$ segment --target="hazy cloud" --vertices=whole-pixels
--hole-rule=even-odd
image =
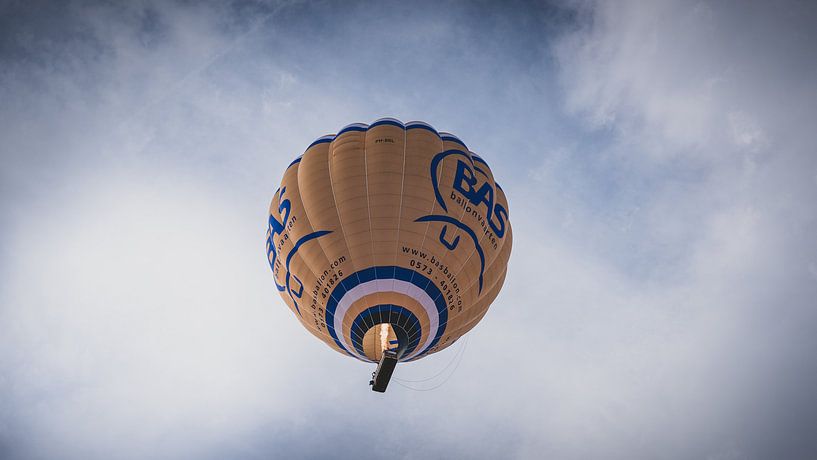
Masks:
[[[817,450],[810,428],[817,424],[815,345],[817,272],[817,163],[812,122],[817,112],[814,7],[808,3],[571,2],[548,5],[520,2],[501,7],[488,3],[174,3],[146,1],[126,4],[9,2],[0,8],[0,230],[0,456],[11,458],[544,458],[811,458]],[[404,381],[443,375],[411,386],[429,388],[450,379],[434,391],[416,392],[394,384],[384,396],[367,389],[369,367],[334,353],[299,327],[272,286],[263,250],[266,208],[287,163],[315,138],[353,121],[370,122],[382,116],[424,120],[457,134],[487,158],[509,197],[516,242],[505,288],[485,319],[459,346],[396,371]]]

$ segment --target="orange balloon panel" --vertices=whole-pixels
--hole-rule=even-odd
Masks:
[[[405,124],[387,117],[370,124],[351,124],[337,134],[321,137],[288,167],[270,206],[267,253],[276,286],[289,307],[308,330],[336,350],[365,361],[376,361],[385,349],[397,349],[401,361],[414,360],[448,347],[482,318],[503,285],[512,242],[507,199],[485,160],[472,152],[455,136],[439,132],[423,121]]]

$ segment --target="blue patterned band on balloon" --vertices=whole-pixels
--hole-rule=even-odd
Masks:
[[[344,344],[343,331],[336,330],[335,317],[338,307],[348,293],[357,287],[367,285],[372,289],[371,286],[391,280],[406,286],[412,285],[417,288],[422,297],[429,299],[429,301],[416,300],[424,307],[432,325],[436,325],[436,332],[432,340],[428,341],[417,351],[419,343],[414,345],[413,354],[407,350],[404,354],[404,359],[415,359],[421,356],[437,344],[445,331],[448,318],[448,312],[445,300],[439,289],[433,282],[423,275],[413,270],[395,266],[378,266],[365,269],[349,275],[344,280],[337,284],[331,293],[325,311],[325,319],[328,331],[338,347],[355,357],[360,357]],[[381,289],[376,292],[389,292],[391,289]],[[406,346],[411,348],[411,339]],[[344,318],[338,318],[341,325]],[[405,307],[399,307],[403,310],[408,311]],[[358,332],[358,336],[362,339],[362,335]],[[354,351],[360,351],[354,346]],[[403,294],[406,292],[394,291]],[[405,331],[410,334],[410,329]],[[356,322],[352,322],[352,328]],[[354,340],[355,334],[351,334]],[[427,335],[432,332],[426,331]],[[401,324],[398,320],[397,325]]]
[[[399,346],[405,348],[402,354],[408,356],[416,349],[422,334],[420,323],[417,317],[409,310],[400,306],[386,304],[371,307],[361,312],[354,320],[351,327],[351,336],[354,347],[361,355],[365,355],[363,347],[363,338],[369,329],[381,323],[387,323],[391,324],[400,341]]]

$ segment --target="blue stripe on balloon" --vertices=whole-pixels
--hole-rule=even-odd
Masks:
[[[392,118],[383,118],[377,120],[368,126],[363,123],[355,123],[348,125],[342,129],[336,134],[325,135],[312,142],[307,149],[319,144],[332,142],[342,134],[353,131],[364,132],[377,126],[388,125],[399,127],[405,129],[425,129],[437,135],[441,140],[454,142],[462,146],[467,150],[468,148],[464,142],[454,135],[449,133],[439,132],[432,126],[422,121],[412,121],[404,124],[399,120]],[[484,160],[474,155],[477,160],[487,165]]]
[[[302,158],[302,156],[298,156],[295,160],[290,163],[287,168],[288,169],[294,165],[301,162]]]
[[[309,145],[306,150],[316,145],[323,143],[329,143],[333,141],[335,136],[333,135],[328,135],[320,138],[316,140]]]
[[[345,132],[356,131],[363,132],[375,127],[385,125],[389,125],[399,127],[405,129],[425,129],[439,136],[441,140],[454,142],[459,144],[467,150],[466,144],[453,134],[443,132],[439,132],[432,126],[424,122],[418,121],[414,121],[404,124],[399,120],[392,118],[383,118],[377,120],[370,125],[362,123],[354,123],[346,126],[336,134],[325,135],[319,138],[310,144],[307,150],[312,147],[318,144],[331,142]],[[474,156],[478,161],[487,164],[484,160],[475,155]]]
[[[372,123],[369,127],[369,129],[379,126],[384,125],[388,125],[395,126],[400,128],[405,129],[405,127],[402,122],[393,118],[382,118]]]
[[[335,138],[339,137],[343,134],[347,132],[363,132],[367,131],[368,127],[364,124],[353,124],[345,127],[336,134]]]
[[[434,338],[430,344],[417,355],[419,357],[438,343],[445,331],[448,317],[448,312],[445,300],[438,287],[423,275],[415,271],[395,266],[377,266],[361,270],[348,276],[333,289],[325,310],[325,318],[328,331],[339,348],[349,353],[351,352],[339,341],[339,335],[344,331],[337,331],[334,327],[334,315],[339,302],[347,292],[360,284],[377,279],[395,279],[408,282],[423,290],[435,303],[439,319],[438,322],[439,326]]]
[[[406,130],[413,129],[424,129],[429,131],[433,133],[439,137],[439,134],[437,130],[430,125],[427,124],[422,122],[409,122],[406,126]]]
[[[483,164],[486,168],[490,169],[490,167],[487,162],[478,155],[473,153],[471,155],[474,160],[475,161]]]
[[[443,141],[448,141],[457,143],[464,147],[467,151],[468,147],[464,144],[465,143],[455,136],[448,133],[440,133],[440,136]]]

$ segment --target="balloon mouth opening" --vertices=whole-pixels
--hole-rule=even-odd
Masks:
[[[378,362],[386,350],[391,350],[397,352],[398,357],[402,356],[406,348],[408,341],[408,337],[405,337],[405,332],[399,327],[395,328],[391,323],[380,323],[371,327],[366,333],[363,338],[363,351],[365,356],[372,361]]]

